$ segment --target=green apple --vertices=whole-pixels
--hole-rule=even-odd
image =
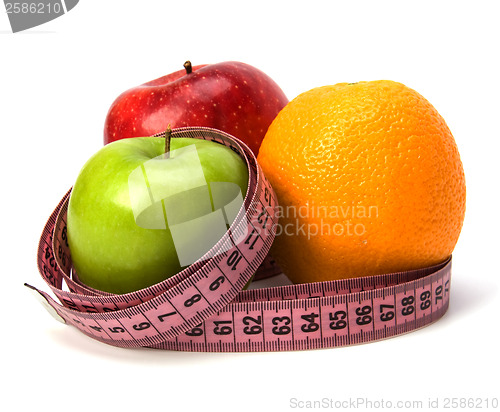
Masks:
[[[245,161],[229,148],[215,142],[188,138],[175,138],[170,140],[170,151],[165,155],[165,139],[157,137],[137,137],[117,141],[106,145],[87,161],[80,172],[73,187],[69,201],[67,219],[68,241],[74,269],[81,282],[95,289],[113,293],[128,293],[153,285],[177,273],[208,251],[223,235],[241,207],[248,186],[248,171]]]

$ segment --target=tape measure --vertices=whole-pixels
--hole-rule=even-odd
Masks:
[[[300,350],[343,346],[368,342],[395,336],[428,325],[441,317],[448,309],[451,277],[451,257],[439,265],[412,271],[323,282],[246,290],[242,289],[257,271],[261,278],[274,275],[280,270],[269,258],[268,253],[276,233],[278,203],[275,194],[250,149],[238,140],[224,132],[207,128],[180,128],[172,131],[172,138],[183,137],[211,140],[230,147],[246,161],[249,172],[248,190],[241,209],[230,228],[217,244],[199,260],[171,278],[143,290],[121,295],[116,295],[92,289],[79,282],[72,272],[71,257],[67,240],[66,214],[71,190],[66,193],[46,223],[39,242],[37,259],[39,272],[61,303],[56,302],[48,293],[26,284],[56,319],[73,326],[92,338],[105,343],[121,347],[144,347],[183,351],[234,352]]]

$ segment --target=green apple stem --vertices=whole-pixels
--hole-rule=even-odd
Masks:
[[[190,61],[189,60],[185,62],[184,65],[183,65],[186,71],[186,74],[188,74],[192,73],[192,65]]]
[[[169,125],[168,124],[167,128],[164,135],[165,141],[165,157],[169,159],[170,145],[172,130],[169,123]]]

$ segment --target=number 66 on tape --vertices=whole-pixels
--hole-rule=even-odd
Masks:
[[[66,214],[70,191],[65,195],[48,220],[41,236],[38,249],[38,267],[41,275],[62,304],[57,303],[49,294],[28,285],[43,301],[57,319],[74,326],[87,335],[102,342],[121,347],[148,347],[160,349],[191,351],[224,351],[228,352],[297,350],[343,346],[382,339],[417,329],[438,319],[446,312],[449,302],[451,258],[436,266],[405,272],[343,280],[248,290],[243,289],[267,256],[274,237],[277,223],[277,202],[274,192],[249,148],[233,137],[217,130],[206,128],[182,128],[172,131],[172,137],[186,137],[212,140],[230,147],[245,160],[249,171],[248,191],[231,227],[209,252],[175,276],[143,290],[123,295],[113,295],[89,288],[71,277],[71,259],[66,237]],[[62,290],[64,281],[70,291]]]

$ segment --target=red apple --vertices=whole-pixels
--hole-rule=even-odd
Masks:
[[[112,104],[106,118],[104,132],[104,144],[125,138],[151,135],[165,130],[169,124],[173,128],[188,126],[206,126],[224,131],[238,138],[247,144],[257,156],[261,142],[269,126],[279,112],[288,102],[286,95],[270,77],[261,71],[247,64],[239,62],[224,62],[215,64],[194,66],[188,61],[184,64],[185,70],[178,71],[130,89],[121,94]]]

